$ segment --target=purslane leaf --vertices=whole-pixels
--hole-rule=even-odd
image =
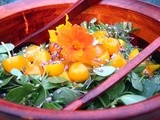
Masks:
[[[146,97],[138,95],[134,95],[128,94],[129,95],[124,95],[118,98],[118,100],[122,101],[125,105],[127,105],[139,102],[147,99],[146,98]]]
[[[82,95],[81,93],[75,90],[65,87],[62,87],[58,89],[53,93],[53,98],[54,100],[63,99],[63,101],[64,99],[63,104],[66,104],[64,105],[68,104],[77,98]]]
[[[9,51],[12,51],[15,47],[13,44],[9,43],[5,43],[5,44]],[[5,47],[3,46],[5,45],[0,45],[0,53],[6,53],[7,51]]]
[[[101,67],[95,68],[94,67],[93,72],[100,76],[105,76],[105,77],[110,75],[114,73],[116,70],[116,68],[111,66],[105,66]]]

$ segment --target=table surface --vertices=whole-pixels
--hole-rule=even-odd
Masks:
[[[156,5],[160,6],[160,0],[141,0],[155,5]],[[0,0],[0,5],[2,5],[9,4],[9,3],[17,1],[18,0]]]

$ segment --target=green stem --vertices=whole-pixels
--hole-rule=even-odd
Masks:
[[[141,83],[143,79],[144,79],[145,75],[143,75],[139,80]]]
[[[4,43],[5,42],[1,42],[1,43],[5,48],[7,51],[9,58],[11,58],[12,57],[10,52],[8,48]]]
[[[101,97],[98,97],[98,98],[104,107],[105,109],[107,107],[106,103],[104,101]]]

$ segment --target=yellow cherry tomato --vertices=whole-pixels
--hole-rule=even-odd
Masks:
[[[70,79],[67,71],[64,71],[58,76],[64,78],[67,80],[68,80],[72,82]]]
[[[13,57],[6,59],[2,61],[2,65],[7,72],[9,72],[14,68],[19,70],[23,70],[27,65],[28,67],[29,62],[22,56],[13,56]]]
[[[41,66],[37,64],[31,64],[25,69],[24,74],[27,75],[42,75],[44,71],[43,70],[42,66]]]
[[[55,63],[57,64],[49,64],[44,66],[44,69],[47,74],[51,76],[57,76],[61,74],[63,72],[64,68],[64,64],[60,63]]]
[[[105,51],[99,58],[101,64],[105,64],[105,63],[109,62],[110,58],[110,56],[108,52],[109,51]]]
[[[43,49],[39,50],[39,51],[35,53],[34,60],[33,62],[38,64],[42,64],[43,62],[47,62],[51,60],[51,56],[49,52],[46,50]]]
[[[112,59],[110,63],[110,65],[118,68],[121,68],[127,64],[127,61],[126,61],[121,53],[119,53],[115,54],[115,55]]]
[[[94,57],[98,58],[103,54],[105,50],[102,46],[103,45],[98,44],[94,46],[96,54],[95,53],[96,56]]]
[[[129,56],[129,60],[131,60],[139,54],[139,52],[138,48],[134,48],[130,53]]]
[[[118,39],[120,43],[120,45],[123,47],[121,48],[126,48],[126,42],[124,40],[120,39]]]
[[[112,37],[108,38],[104,41],[103,42],[102,44],[104,48],[108,51],[110,55],[112,55],[120,50],[120,44],[118,40],[119,39],[111,38]]]
[[[40,49],[40,47],[36,45],[32,45],[28,46],[28,48],[26,50],[25,56],[26,58],[27,59],[31,62],[33,62],[36,51],[37,53]]]
[[[74,81],[75,82],[83,82],[88,79],[89,75],[89,72],[86,66],[80,62],[74,62],[69,68],[69,75],[70,79]]]

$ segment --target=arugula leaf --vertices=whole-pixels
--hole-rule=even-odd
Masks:
[[[104,76],[102,77],[106,76],[105,77],[110,75],[114,73],[116,70],[116,68],[111,66],[105,66],[101,67],[95,68],[94,67],[93,72],[100,76]]]

